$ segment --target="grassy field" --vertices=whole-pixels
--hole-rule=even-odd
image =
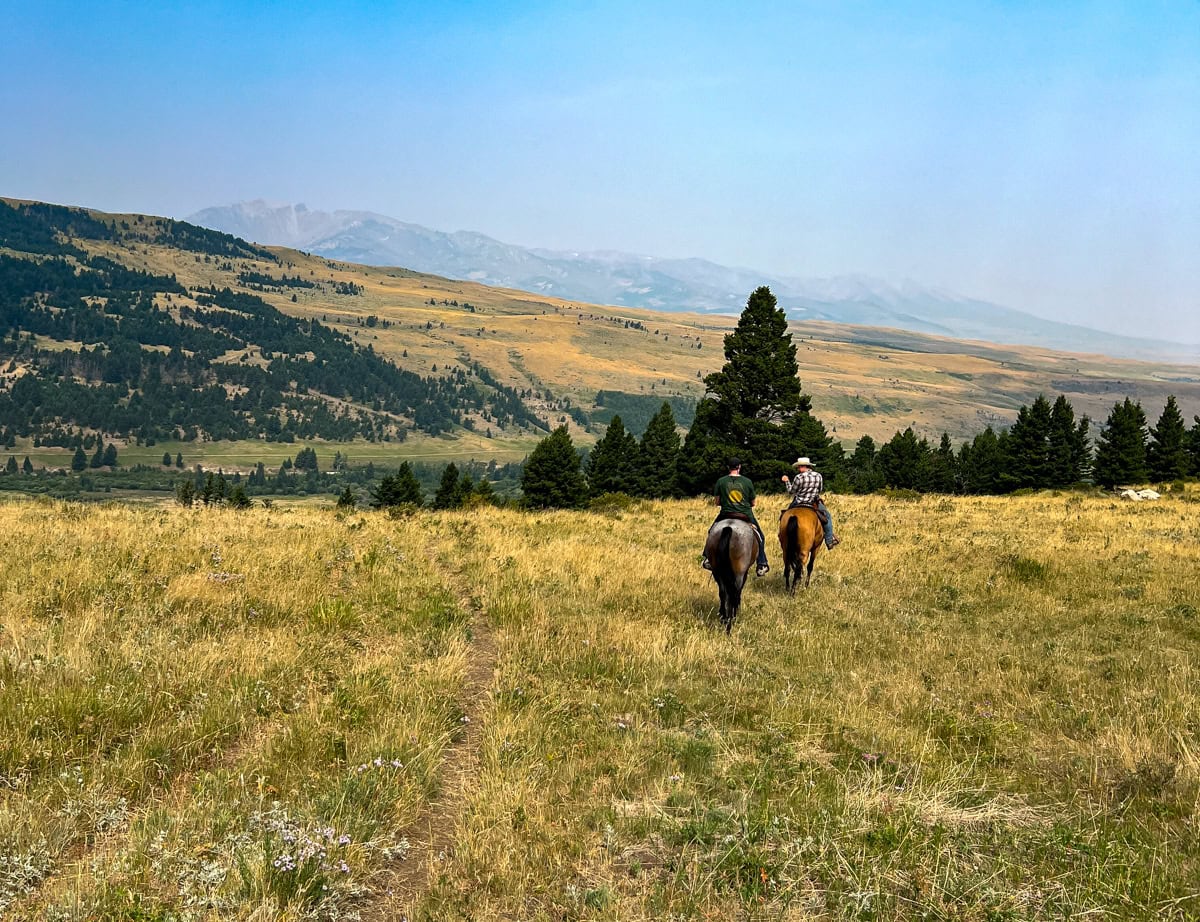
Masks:
[[[1200,632],[1200,493],[1135,505],[1074,493],[986,499],[834,497],[844,545],[819,560],[812,590],[789,598],[776,573],[751,585],[731,639],[714,624],[716,589],[695,561],[712,510],[698,502],[644,503],[608,513],[531,514],[487,509],[399,518],[306,505],[236,512],[18,501],[0,504],[6,551],[0,561],[0,917],[25,920],[394,919],[1190,919],[1200,917],[1200,709],[1196,655]]]

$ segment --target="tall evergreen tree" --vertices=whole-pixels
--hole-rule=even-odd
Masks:
[[[115,443],[109,443],[104,450],[102,461],[103,465],[115,468],[118,463],[118,452]]]
[[[161,462],[162,466],[167,467],[171,466],[172,462],[171,456],[169,452],[165,452]]]
[[[1076,424],[1073,407],[1064,395],[1059,395],[1051,409],[1048,443],[1049,474],[1047,486],[1056,487],[1068,486],[1081,481],[1088,467],[1088,432],[1091,421],[1085,416]]]
[[[587,485],[581,470],[580,458],[570,438],[566,425],[562,425],[539,442],[525,463],[522,472],[521,484],[526,504],[536,508],[577,508],[583,504],[587,495]]]
[[[1160,482],[1171,481],[1188,476],[1191,470],[1191,461],[1187,447],[1188,435],[1183,417],[1179,409],[1174,395],[1170,395],[1155,426],[1150,429],[1150,441],[1147,448],[1147,463],[1151,479]]]
[[[1200,475],[1200,415],[1194,417],[1194,423],[1192,428],[1189,432],[1187,445],[1189,454],[1191,459],[1191,474]]]
[[[677,470],[681,448],[675,420],[670,404],[664,401],[661,408],[650,421],[642,437],[637,454],[636,492],[642,496],[657,498],[669,498],[679,495],[678,474]]]
[[[964,492],[972,494],[990,494],[998,492],[1001,472],[1005,462],[1005,453],[1002,441],[990,426],[981,433],[977,434],[969,445],[965,444],[960,451],[959,461],[960,475]]]
[[[409,462],[404,460],[396,474],[383,476],[372,494],[373,505],[377,508],[386,508],[407,505],[421,506],[424,501],[423,493]]]
[[[178,469],[184,469],[184,461],[181,452],[177,454],[175,460],[175,467]]]
[[[1098,439],[1093,471],[1093,476],[1096,483],[1109,488],[1119,485],[1142,483],[1148,481],[1149,473],[1146,463],[1146,417],[1140,404],[1125,398],[1124,402],[1115,404]]]
[[[1014,423],[1009,431],[1006,462],[1001,474],[1000,486],[1004,489],[1031,488],[1043,488],[1049,486],[1051,481],[1051,462],[1049,448],[1052,408],[1045,395],[1039,395],[1030,407],[1022,406]]]
[[[791,473],[790,463],[797,454],[807,454],[824,467],[832,447],[823,426],[811,417],[811,399],[801,393],[796,354],[786,317],[769,288],[763,286],[752,292],[733,332],[724,337],[725,365],[705,378],[707,396],[700,401],[680,462],[681,487],[690,494],[707,492],[724,472],[728,459],[735,454],[745,462],[745,472],[767,488],[778,488],[780,474]]]
[[[23,463],[22,468],[24,474],[28,475],[34,473],[34,468],[30,459],[28,456],[26,456]]]
[[[15,458],[15,456],[10,456],[5,467],[6,474],[15,474],[19,471],[18,463]]]
[[[637,461],[638,445],[636,438],[626,430],[620,415],[615,415],[609,424],[604,435],[595,445],[589,455],[587,465],[587,477],[590,495],[594,497],[607,493],[620,492],[630,494],[635,492],[635,466]]]
[[[77,472],[85,470],[88,465],[88,458],[81,445],[75,451],[72,459],[71,466],[72,470]]]
[[[873,492],[885,486],[883,477],[878,468],[876,446],[874,440],[867,434],[860,438],[848,463],[850,486],[855,493],[865,494]]]
[[[453,463],[449,463],[443,470],[441,480],[432,503],[434,509],[454,509],[462,506],[464,500],[458,467]]]
[[[886,485],[894,488],[924,490],[927,486],[929,470],[929,446],[925,439],[918,440],[912,428],[908,427],[902,432],[898,432],[879,450],[877,462],[879,471]]]
[[[95,469],[101,467],[104,463],[104,451],[105,447],[103,439],[98,439],[96,445],[96,449],[89,463],[89,467]]]
[[[928,487],[931,491],[939,493],[951,493],[956,492],[958,483],[957,470],[957,460],[948,433],[944,432],[941,437],[938,448],[929,455],[929,470]]]

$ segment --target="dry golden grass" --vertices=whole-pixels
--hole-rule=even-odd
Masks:
[[[427,275],[400,268],[370,267],[332,261],[283,248],[270,248],[282,262],[208,257],[147,243],[77,241],[83,246],[134,267],[175,275],[183,285],[239,288],[237,273],[248,270],[269,275],[299,275],[326,287],[255,293],[286,313],[322,320],[421,375],[440,374],[468,362],[479,362],[507,385],[553,393],[587,409],[601,388],[653,396],[703,396],[702,377],[723,364],[722,342],[736,318],[599,306]],[[935,439],[945,429],[955,438],[971,436],[988,424],[1007,423],[1039,393],[1066,393],[1078,413],[1102,420],[1119,397],[1134,396],[1154,418],[1170,393],[1177,394],[1186,418],[1200,411],[1200,376],[1194,366],[1149,363],[1021,346],[959,343],[933,336],[817,322],[794,324],[801,378],[819,416],[847,445],[867,433],[879,441],[908,426]],[[513,457],[513,446],[482,440],[477,457]],[[140,232],[151,230],[158,219],[116,214]],[[335,294],[330,283],[350,281],[364,289],[361,295]],[[393,324],[368,328],[359,323],[372,314]],[[597,435],[570,424],[573,436],[587,443]],[[525,436],[516,457],[533,445]],[[641,323],[647,329],[626,328],[626,321]]]
[[[6,785],[0,810],[0,897],[12,919],[223,919],[382,918],[380,906],[414,919],[1035,919],[1091,916],[1184,919],[1200,916],[1200,720],[1195,653],[1200,634],[1200,495],[1191,492],[1136,506],[1073,493],[986,499],[834,497],[844,545],[819,559],[812,589],[789,597],[775,574],[750,586],[732,639],[713,624],[717,593],[696,559],[711,510],[700,502],[642,503],[612,514],[476,510],[399,519],[309,507],[235,512],[18,502],[0,505],[7,552],[0,566],[0,748]],[[290,868],[307,836],[327,850]]]

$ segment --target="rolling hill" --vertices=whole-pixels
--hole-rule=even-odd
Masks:
[[[702,259],[668,259],[618,252],[565,252],[516,246],[470,231],[447,233],[366,211],[313,211],[302,205],[275,205],[260,200],[201,210],[187,220],[261,243],[295,247],[337,260],[376,265],[401,265],[432,274],[587,302],[670,311],[738,313],[749,291],[761,284],[769,285],[791,318],[894,328],[944,336],[1102,353],[1139,358],[1200,360],[1200,347],[1114,334],[1046,319],[982,300],[910,282],[897,285],[866,276],[802,278],[724,266]]]
[[[728,316],[606,307],[418,273],[408,269],[357,265],[280,247],[264,247],[170,219],[9,202],[1,209],[0,262],[5,274],[0,354],[0,428],[26,450],[38,439],[44,452],[71,427],[104,432],[128,442],[190,437],[189,459],[216,456],[229,467],[261,459],[264,439],[355,441],[354,457],[520,458],[548,428],[566,422],[581,445],[597,438],[615,411],[635,426],[668,398],[685,424],[707,374],[720,366],[722,339],[735,320]],[[967,437],[988,424],[1005,424],[1039,392],[1067,394],[1078,411],[1102,419],[1117,397],[1133,396],[1153,418],[1169,393],[1176,393],[1186,414],[1200,413],[1200,368],[953,340],[912,332],[802,320],[794,325],[802,381],[814,400],[814,411],[843,443],[867,434],[881,439],[910,424],[921,434]]]

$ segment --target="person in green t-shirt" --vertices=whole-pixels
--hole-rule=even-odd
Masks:
[[[759,534],[759,548],[756,575],[761,577],[770,571],[765,549],[765,536],[754,515],[753,508],[756,498],[754,487],[750,479],[741,475],[742,460],[735,458],[729,460],[729,473],[717,481],[714,490],[714,495],[720,507],[720,511],[713,524],[728,518],[740,518],[749,521]],[[705,569],[711,569],[710,561],[705,557],[702,564]]]

